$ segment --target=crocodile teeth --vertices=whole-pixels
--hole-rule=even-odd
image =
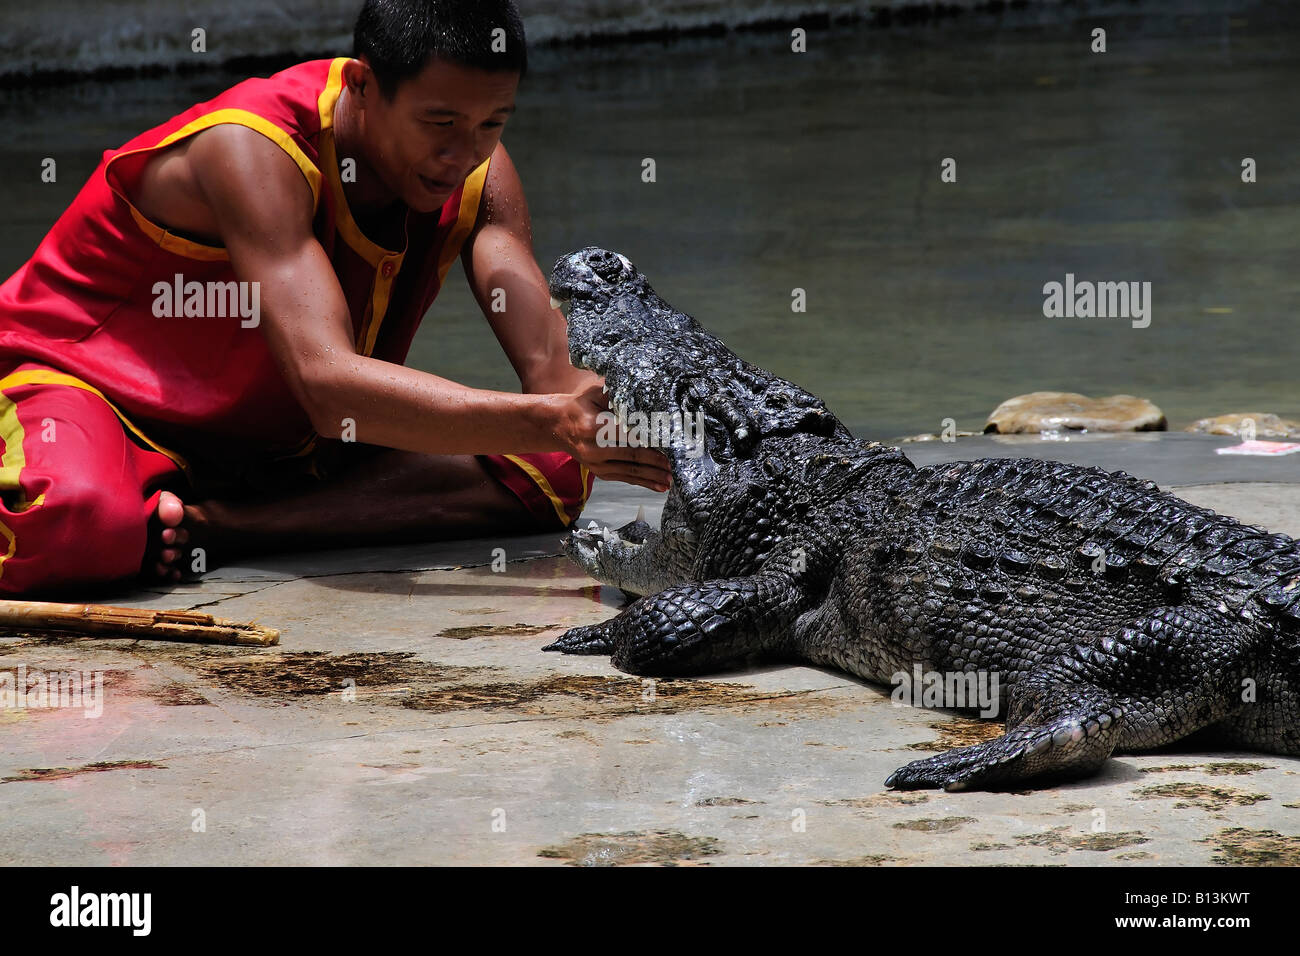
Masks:
[[[556,309],[560,308],[562,304],[560,300],[556,299],[553,295],[550,298],[550,306],[552,309]]]
[[[620,535],[611,529],[606,527],[603,532],[603,540],[605,544],[611,546],[623,543]]]
[[[640,505],[635,519],[636,522],[645,522],[645,510],[644,505]]]
[[[608,394],[610,390],[608,384],[602,383],[602,394]]]
[[[599,525],[594,519],[590,521],[588,526],[586,530],[590,532],[594,532],[599,530]]]

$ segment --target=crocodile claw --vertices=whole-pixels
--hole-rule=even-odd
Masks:
[[[988,744],[983,744],[951,751],[932,757],[914,761],[897,770],[886,779],[885,788],[902,790],[921,789],[943,789],[950,792],[964,790],[992,780],[998,762],[987,752]],[[1018,753],[1004,758],[1009,760],[1019,757]]]
[[[884,783],[890,789],[941,788],[949,792],[1023,783],[1030,778],[1044,774],[1075,776],[1094,770],[1109,756],[1114,746],[1114,732],[1125,711],[1120,706],[1089,714],[1065,716],[1046,724],[1021,724],[994,740],[911,762],[893,773]]]

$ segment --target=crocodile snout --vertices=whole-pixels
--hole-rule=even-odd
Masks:
[[[628,259],[618,253],[592,246],[563,256],[556,263],[551,273],[550,290],[553,299],[560,301],[587,296],[599,296],[611,294],[620,285],[637,276],[637,272]]]

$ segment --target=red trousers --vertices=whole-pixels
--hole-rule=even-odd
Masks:
[[[181,458],[154,444],[110,404],[98,390],[63,372],[27,363],[0,380],[0,593],[13,595],[133,578],[140,572],[161,490],[170,487],[182,493],[187,477]],[[561,529],[576,520],[591,489],[594,477],[567,454],[542,454],[477,456],[491,475],[512,491],[535,515]]]

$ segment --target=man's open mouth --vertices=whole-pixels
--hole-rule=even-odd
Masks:
[[[437,193],[448,193],[454,191],[456,185],[443,182],[420,175],[419,178],[424,186],[432,192]]]

